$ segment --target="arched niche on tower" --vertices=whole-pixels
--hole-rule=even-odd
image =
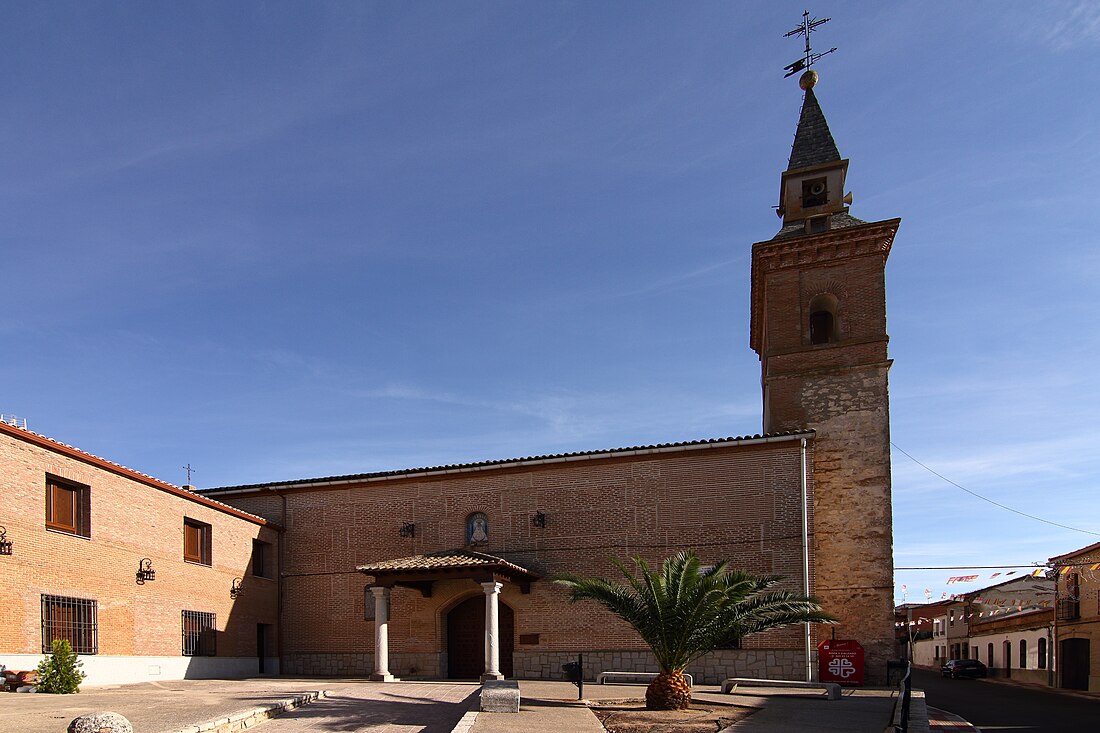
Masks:
[[[827,292],[814,295],[810,300],[807,310],[808,314],[808,326],[807,331],[810,345],[816,345],[840,342],[840,324],[839,301],[834,294]]]

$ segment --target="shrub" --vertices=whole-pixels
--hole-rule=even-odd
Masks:
[[[38,681],[36,687],[38,692],[61,694],[67,694],[79,692],[79,685],[86,676],[81,670],[82,663],[72,649],[70,642],[66,640],[55,639],[52,643],[52,649],[51,654],[41,661],[37,668]]]

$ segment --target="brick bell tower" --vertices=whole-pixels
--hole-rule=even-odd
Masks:
[[[844,191],[848,160],[842,159],[813,90],[819,76],[811,69],[799,81],[805,95],[787,171],[782,174],[778,212],[784,223],[775,237],[752,246],[751,345],[761,359],[764,432],[815,429],[813,445],[813,590],[827,611],[840,618],[835,637],[859,640],[867,652],[866,683],[885,682],[885,661],[894,656],[892,527],[888,378],[889,367],[885,301],[885,263],[901,219],[865,222],[848,214],[852,197]]]

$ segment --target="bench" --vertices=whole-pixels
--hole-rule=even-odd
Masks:
[[[776,680],[745,678],[728,678],[722,681],[721,689],[723,693],[730,693],[739,686],[754,687],[765,687],[819,689],[825,690],[828,700],[841,700],[841,688],[838,683],[828,682],[814,682],[783,680]]]
[[[626,681],[633,681],[649,683],[653,681],[660,674],[657,672],[640,672],[618,671],[605,671],[597,674],[596,679],[597,684],[606,684],[606,680],[610,677],[620,677],[633,678]],[[683,674],[689,685],[693,687],[693,679],[691,674]]]
[[[480,704],[480,712],[518,713],[520,705],[520,694],[518,680],[487,680],[481,685]]]

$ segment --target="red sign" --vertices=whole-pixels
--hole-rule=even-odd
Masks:
[[[829,639],[818,644],[819,682],[833,682],[849,685],[862,685],[864,678],[864,649],[856,640]]]

